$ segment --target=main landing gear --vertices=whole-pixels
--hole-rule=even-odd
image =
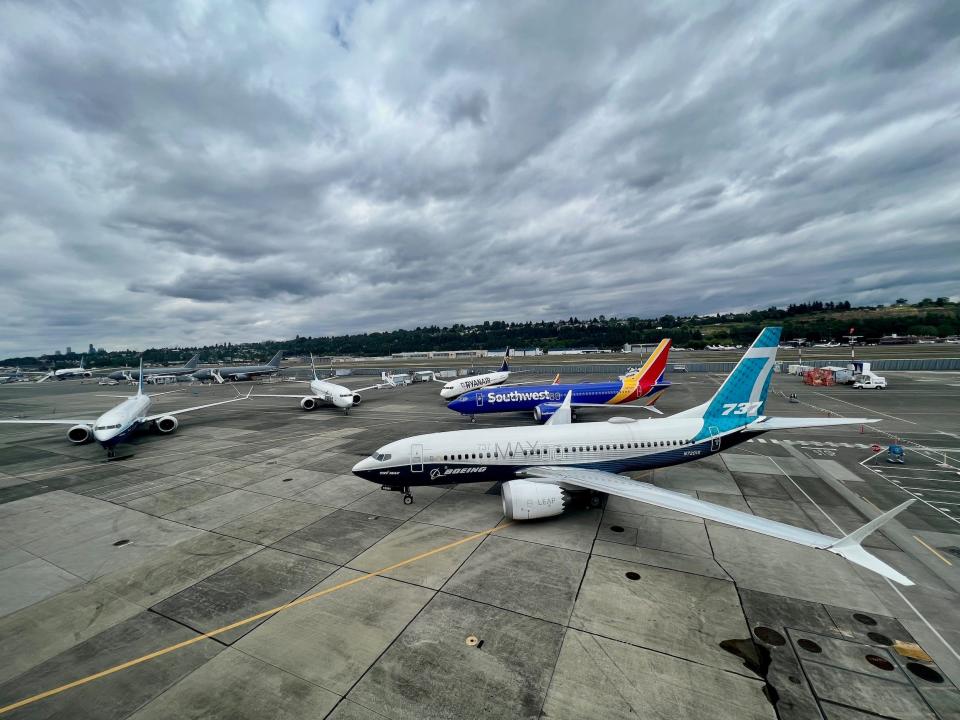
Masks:
[[[107,449],[107,456],[108,460],[110,459],[114,459],[116,456],[116,451],[115,447],[111,447]]]
[[[414,501],[410,488],[406,486],[396,487],[386,485],[382,485],[381,488],[383,490],[400,492],[403,493],[403,502],[406,506],[412,504]]]

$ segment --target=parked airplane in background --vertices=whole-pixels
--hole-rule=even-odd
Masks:
[[[199,366],[199,354],[196,354],[180,367],[170,367],[144,368],[142,371],[146,376],[149,383],[151,376],[170,376],[189,375],[195,372]],[[118,370],[106,376],[110,379],[120,381],[125,379],[132,382],[139,381],[140,371],[126,370]]]
[[[639,370],[616,381],[593,383],[577,383],[510,386],[470,391],[448,404],[448,408],[470,416],[472,421],[477,414],[530,411],[537,422],[545,422],[559,408],[568,391],[572,391],[572,407],[609,406],[643,400],[638,406],[659,413],[653,405],[670,383],[662,379],[672,342],[668,339],[661,341]]]
[[[0,375],[0,384],[6,384],[22,382],[29,382],[32,380],[27,376],[30,374],[43,374],[41,373],[23,373],[19,367],[17,367],[14,372],[8,375]]]
[[[62,380],[74,378],[78,377],[83,378],[89,378],[93,377],[93,372],[84,368],[84,356],[81,356],[79,367],[75,368],[66,368],[52,371],[39,378],[37,382],[43,382],[51,378]]]
[[[69,441],[78,445],[95,439],[107,450],[108,458],[114,458],[117,444],[128,440],[137,429],[152,424],[161,434],[169,434],[176,430],[179,424],[177,416],[186,413],[205,408],[236,402],[248,398],[239,394],[237,398],[150,415],[152,397],[144,393],[143,372],[135,396],[118,396],[125,397],[124,401],[94,419],[58,419],[44,420],[16,419],[0,420],[0,424],[38,424],[71,425],[66,435]]]
[[[345,415],[349,414],[350,407],[360,406],[362,400],[361,393],[371,390],[397,386],[389,377],[385,377],[386,382],[362,388],[352,389],[318,377],[312,354],[311,365],[313,372],[313,379],[309,381],[296,381],[310,384],[311,394],[307,395],[299,394],[295,395],[287,394],[269,393],[259,394],[254,397],[274,397],[295,398],[299,399],[301,408],[307,411],[311,411],[321,404],[329,405],[342,409]]]
[[[461,378],[446,382],[440,392],[441,398],[450,399],[456,398],[471,390],[477,390],[485,387],[499,385],[506,381],[510,375],[508,363],[510,350],[507,348],[502,365],[498,371]],[[443,380],[434,378],[438,382],[444,382]]]
[[[827,343],[814,344],[814,348],[834,348],[841,347],[841,343],[837,342],[825,342]]]
[[[265,375],[271,375],[279,372],[283,351],[279,351],[266,365],[257,365],[215,368],[204,368],[191,373],[197,380],[214,380],[220,384],[228,380],[239,381],[249,380]]]
[[[616,474],[694,461],[773,430],[871,423],[877,420],[858,418],[824,418],[768,417],[763,414],[774,365],[781,328],[765,328],[712,398],[707,402],[666,419],[641,421],[625,418],[572,425],[572,390],[545,426],[478,429],[417,435],[385,445],[353,467],[354,474],[387,488],[404,492],[404,503],[413,502],[409,487],[480,481],[504,481],[501,489],[504,514],[510,519],[523,520],[559,515],[579,495],[605,494],[618,496],[744,529],[810,547],[826,550],[904,585],[914,584],[905,576],[861,547],[861,541],[912,503],[907,501],[840,539],[714,504]]]
[[[728,351],[739,350],[744,349],[742,345],[731,346],[729,345],[707,345],[705,350],[712,351]]]

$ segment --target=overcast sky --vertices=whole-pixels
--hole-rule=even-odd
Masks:
[[[0,8],[0,357],[94,344],[111,348],[273,339],[481,320],[706,313],[821,298],[876,303],[960,293],[960,2],[934,2],[508,2],[54,2],[6,0]]]

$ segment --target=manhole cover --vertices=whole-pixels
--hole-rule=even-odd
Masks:
[[[121,547],[126,545],[130,543],[130,539],[121,539],[121,540],[114,541],[113,546],[117,547]]]
[[[470,635],[465,640],[465,644],[472,647],[477,645],[479,641],[476,636]]]
[[[629,571],[625,573],[625,577],[630,580],[635,581],[641,579],[641,576],[637,573],[633,571]]]
[[[880,645],[889,646],[893,646],[893,641],[888,637],[882,634],[875,632],[868,632],[867,635],[870,640]]]
[[[771,628],[764,626],[758,626],[754,631],[755,636],[763,642],[769,645],[776,646],[780,646],[784,645],[786,641],[783,635]]]
[[[907,669],[911,671],[915,676],[932,683],[943,683],[943,677],[934,669],[924,665],[914,662],[907,663]]]
[[[610,525],[610,530],[617,533],[621,533],[624,532],[624,528],[622,526],[616,525],[612,525],[611,527]]]
[[[857,621],[865,625],[871,626],[875,626],[877,623],[875,619],[867,615],[860,613],[855,613],[853,616]]]
[[[822,652],[821,646],[815,642],[811,640],[803,638],[797,641],[797,645],[801,648],[809,652],[817,654]]]
[[[882,670],[889,671],[894,671],[894,666],[889,660],[877,655],[869,654],[864,657],[870,664]]]

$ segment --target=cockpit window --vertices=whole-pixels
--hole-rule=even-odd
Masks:
[[[373,455],[374,459],[380,462],[388,461],[393,456],[390,454],[378,453]]]

